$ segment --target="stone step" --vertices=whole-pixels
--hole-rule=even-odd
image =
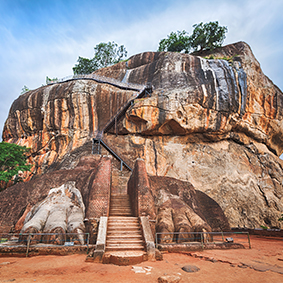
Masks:
[[[103,263],[107,263],[109,264],[111,263],[117,265],[133,265],[138,264],[146,260],[147,260],[147,256],[145,252],[143,251],[111,251],[105,253],[103,259]]]
[[[113,235],[122,235],[120,236],[125,235],[142,235],[141,231],[139,230],[128,231],[122,230],[119,231],[115,230],[108,230],[107,235],[107,236],[110,235],[108,236]]]
[[[126,207],[131,208],[131,205],[129,204],[123,204],[113,203],[115,204],[111,203],[113,204],[110,203],[110,207],[115,207],[122,208]]]
[[[106,242],[106,246],[111,245],[125,245],[123,244],[139,245],[143,246],[143,240],[139,239],[141,240],[131,239],[120,239],[122,240],[110,239],[112,240],[107,240]]]
[[[123,220],[127,221],[134,220],[138,220],[139,218],[134,216],[130,217],[114,217],[110,216],[109,219],[110,220],[116,220],[114,221],[119,220]]]
[[[127,244],[129,245],[125,244],[121,245],[117,244],[112,244],[114,245],[106,245],[106,251],[127,251],[125,250],[129,251],[138,250],[142,251],[144,250],[144,246],[142,245],[135,245]]]
[[[126,223],[116,222],[117,223],[113,222],[109,222],[111,223],[108,223],[108,228],[119,227],[123,228],[123,227],[127,228],[128,227],[134,227],[138,229],[140,229],[140,224],[138,223],[134,223],[130,222]]]
[[[139,221],[137,220],[132,220],[128,221],[124,220],[110,220],[109,219],[108,224],[113,224],[115,223],[121,225],[119,224],[123,225],[134,224],[139,224]]]
[[[116,203],[112,203],[111,202],[110,207],[117,207],[121,208],[124,207],[122,208],[126,207],[130,208],[131,207],[130,204],[122,204]]]
[[[118,213],[110,213],[110,216],[132,216],[132,213],[120,213],[116,212]]]
[[[110,228],[109,226],[107,230],[110,232],[115,231],[119,232],[124,231],[140,231],[139,227],[134,226],[124,227],[114,226],[116,227],[111,226]]]
[[[114,224],[108,224],[108,227],[109,231],[117,229],[117,231],[124,230],[125,228],[125,230],[129,228],[134,229],[136,229],[138,232],[140,229],[140,225],[136,223],[134,224],[122,225],[115,223],[117,224],[112,223]]]
[[[131,215],[131,210],[123,209],[110,209],[110,215],[113,214],[120,213],[118,214],[125,213],[128,215],[130,213]]]
[[[121,195],[119,196],[120,195],[114,196],[111,195],[110,198],[111,201],[117,201],[115,200],[120,201],[129,201],[130,199],[128,195],[124,196]]]
[[[127,235],[123,234],[109,234],[111,235],[107,235],[107,240],[119,240],[117,241],[124,240],[142,240],[143,238],[141,234],[125,234]]]
[[[127,208],[123,207],[125,208],[119,207],[110,207],[110,211],[114,211],[112,212],[119,211],[124,211],[131,212],[131,208],[129,208],[125,207]]]

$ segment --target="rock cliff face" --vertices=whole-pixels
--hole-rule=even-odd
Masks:
[[[278,220],[283,211],[282,162],[278,157],[283,152],[282,132],[283,94],[263,73],[249,46],[245,43],[239,42],[216,50],[212,53],[191,55],[166,52],[147,52],[133,56],[128,61],[96,71],[96,74],[120,80],[125,82],[152,85],[153,91],[150,97],[136,100],[117,125],[118,135],[113,135],[114,128],[103,135],[108,144],[132,166],[137,158],[143,158],[146,163],[146,170],[150,175],[171,177],[190,182],[196,190],[203,192],[219,204],[226,216],[231,227],[244,226],[253,228],[262,225],[273,227],[283,226]],[[35,175],[62,168],[73,168],[79,155],[89,154],[91,150],[90,142],[122,105],[138,92],[132,91],[88,80],[76,80],[39,88],[20,96],[12,106],[3,131],[4,140],[31,147],[33,152],[30,161],[34,164],[33,171]]]
[[[47,86],[25,93],[15,100],[12,106],[3,131],[3,140],[26,146],[32,148],[32,154],[29,161],[34,165],[32,172],[37,175],[45,173],[48,167],[56,162],[60,162],[66,154],[83,145],[93,137],[104,127],[107,122],[136,92],[132,91],[122,90],[114,86],[107,84],[103,84],[90,80],[75,80]]]

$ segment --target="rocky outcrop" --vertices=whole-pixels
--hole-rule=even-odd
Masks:
[[[242,42],[226,46],[210,54],[207,58],[225,58],[230,60],[218,59],[205,59],[201,57],[178,53],[162,52],[158,53],[150,52],[139,54],[131,57],[127,64],[120,64],[120,74],[116,66],[111,73],[111,67],[97,71],[98,74],[120,77],[125,74],[125,69],[129,71],[128,82],[136,82],[144,84],[149,83],[154,86],[155,94],[152,98],[138,101],[128,113],[123,125],[128,132],[146,135],[188,135],[201,134],[203,138],[215,141],[223,139],[231,139],[245,143],[249,143],[254,140],[266,144],[275,154],[280,155],[283,150],[283,144],[280,139],[282,135],[282,115],[283,97],[282,93],[263,73],[249,46]]]
[[[281,223],[278,220],[283,210],[282,204],[283,190],[282,186],[283,178],[283,162],[263,145],[255,142],[247,145],[240,144],[231,140],[214,142],[205,142],[195,137],[194,140],[186,136],[173,137],[169,136],[163,137],[149,136],[145,137],[139,136],[115,137],[109,134],[107,138],[117,152],[132,159],[143,158],[146,164],[146,170],[150,176],[166,176],[189,182],[193,185],[195,189],[205,193],[219,204],[227,217],[231,227],[245,227],[256,228],[262,225],[272,227],[280,227]]]
[[[119,135],[110,134],[116,132],[113,127],[104,137],[110,146],[133,168],[136,158],[144,158],[148,175],[170,177],[191,183],[196,190],[207,195],[220,206],[228,220],[231,227],[246,227],[255,228],[261,225],[272,227],[282,227],[282,223],[277,220],[283,212],[283,162],[277,157],[283,152],[282,133],[283,94],[263,73],[249,46],[245,43],[240,42],[217,49],[212,52],[192,55],[167,52],[146,52],[133,56],[127,61],[96,71],[96,74],[113,78],[126,82],[153,85],[153,92],[150,97],[136,100],[116,126]],[[78,157],[91,153],[91,140],[106,124],[122,105],[123,105],[138,92],[88,80],[76,80],[43,87],[20,96],[12,105],[4,130],[3,137],[5,141],[26,145],[32,148],[30,163],[34,164],[33,170],[34,176],[60,169],[73,169],[78,162]],[[170,197],[168,203],[164,202],[163,213],[167,215],[172,208],[181,204]],[[162,196],[167,199],[169,193],[164,190]]]
[[[32,173],[38,175],[46,172],[50,166],[61,162],[66,155],[83,145],[98,133],[106,124],[109,120],[137,91],[124,90],[108,84],[99,83],[92,80],[73,80],[42,87],[38,89],[25,93],[15,100],[10,110],[3,132],[3,140],[32,148],[31,149],[30,163],[33,164]],[[88,154],[92,153],[90,148]]]

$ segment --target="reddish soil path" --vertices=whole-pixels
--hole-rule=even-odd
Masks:
[[[148,266],[152,267],[151,271],[147,273],[136,273],[132,270],[132,266],[123,266],[107,265],[85,262],[86,255],[56,256],[41,256],[26,258],[4,257],[0,258],[0,282],[76,282],[157,282],[158,277],[165,274],[170,275],[178,275],[183,279],[179,282],[215,282],[219,283],[240,282],[283,282],[283,239],[271,239],[251,237],[252,249],[230,250],[213,250],[201,252],[194,252],[190,254],[164,254],[164,261],[146,262],[135,266],[144,267]],[[180,268],[186,265],[195,265],[201,269],[195,273],[186,273]]]

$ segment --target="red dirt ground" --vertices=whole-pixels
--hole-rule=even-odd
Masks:
[[[144,262],[135,266],[144,267],[148,266],[152,267],[151,271],[147,273],[136,273],[132,270],[132,266],[119,266],[85,262],[86,255],[56,256],[39,256],[27,258],[5,257],[0,258],[0,282],[50,282],[54,283],[59,282],[132,282],[157,282],[159,277],[163,275],[177,275],[181,277],[181,282],[208,282],[212,283],[247,282],[283,282],[283,238],[258,238],[252,235],[251,239],[252,249],[228,250],[211,250],[200,252],[194,252],[187,254],[168,253],[163,255],[164,257],[163,261],[149,262]],[[186,273],[181,268],[185,265],[194,265],[200,268],[199,272],[191,273]]]

